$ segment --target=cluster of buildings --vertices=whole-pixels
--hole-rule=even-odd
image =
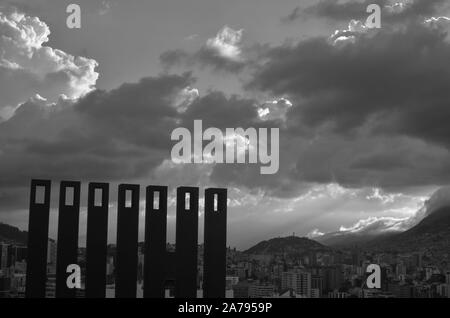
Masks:
[[[13,242],[0,242],[0,298],[25,298],[27,258],[27,247],[22,244],[20,244]],[[56,246],[56,241],[52,239],[49,239],[47,249],[47,272],[46,297],[54,297],[55,292],[56,272],[56,255],[57,251]]]
[[[279,298],[450,298],[450,265],[440,263],[426,252],[408,253],[399,254],[395,253],[369,253],[356,250],[344,250],[346,251],[310,252],[295,256],[279,254],[275,255],[247,255],[240,253],[230,253],[227,269],[227,288],[232,289],[234,298],[256,298],[260,297]],[[381,289],[369,289],[366,284],[367,277],[371,273],[366,273],[366,269],[369,264],[379,264],[381,268]]]
[[[26,272],[26,267],[27,247],[20,245],[8,243],[0,242],[0,298],[5,298],[13,296],[22,298],[25,292]]]
[[[441,262],[430,253],[426,252],[404,253],[369,253],[358,250],[324,251],[303,252],[299,254],[251,255],[227,248],[226,297],[231,298],[450,298],[450,265]],[[0,297],[25,297],[27,246],[10,243],[0,243]],[[54,297],[56,281],[56,241],[48,239],[46,297]],[[115,246],[109,244],[106,263],[106,297],[114,297],[115,289]],[[175,246],[167,244],[166,297],[174,297],[175,275]],[[381,289],[368,289],[365,283],[368,275],[365,270],[369,264],[379,264],[381,268]],[[144,267],[143,245],[139,244],[138,256],[137,296],[142,298]],[[198,297],[202,297],[203,271],[203,245],[198,247],[198,273],[197,277]],[[82,287],[76,294],[80,297],[84,297],[84,276],[86,253],[85,248],[79,248],[78,262],[82,270]]]

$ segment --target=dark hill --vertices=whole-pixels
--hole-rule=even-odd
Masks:
[[[331,249],[315,241],[302,237],[289,236],[289,237],[278,238],[274,238],[267,241],[263,241],[257,244],[243,253],[250,254],[265,255],[284,254],[282,253],[291,254],[300,254],[312,251],[330,250]]]
[[[22,231],[16,227],[12,226],[2,223],[0,223],[0,241],[9,242],[11,242],[23,244],[27,244],[27,233],[26,231]]]

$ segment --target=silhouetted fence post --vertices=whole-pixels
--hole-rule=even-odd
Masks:
[[[79,222],[80,200],[80,182],[71,182],[63,181],[60,185],[60,193],[58,221],[57,255],[56,278],[56,298],[74,298],[76,294],[76,289],[69,289],[67,285],[67,279],[68,275],[66,271],[69,264],[78,264],[77,255],[78,257],[78,240]],[[68,192],[72,190],[72,194]]]
[[[197,294],[197,265],[198,243],[198,211],[199,189],[192,187],[178,187],[177,192],[176,221],[176,273],[175,298],[196,298]]]
[[[139,204],[140,192],[140,186],[137,185],[119,184],[118,199],[117,239],[116,273],[115,295],[119,298],[135,298],[137,290],[138,241]],[[130,201],[127,201],[127,193],[130,193]]]
[[[198,187],[179,187],[177,191],[176,210],[175,292],[175,298],[196,298],[197,293],[199,191]],[[164,186],[149,186],[146,190],[144,266],[144,298],[164,298],[167,269],[170,265],[166,250],[168,188]],[[137,290],[138,243],[140,196],[140,185],[121,184],[118,189],[117,244],[115,263],[115,289],[117,298],[135,298]],[[225,297],[227,210],[227,189],[205,189],[204,267],[204,298]],[[106,290],[106,270],[109,200],[109,183],[90,183],[88,191],[87,243],[86,248],[86,298],[104,298]],[[44,180],[31,180],[26,291],[26,297],[45,297],[51,182]],[[56,277],[56,298],[75,297],[77,289],[67,287],[67,279],[70,274],[66,272],[69,265],[78,263],[78,237],[81,183],[64,181],[60,185]],[[39,199],[37,194],[38,189],[45,190]]]
[[[44,298],[46,291],[46,279],[47,259],[48,237],[50,204],[51,186],[51,181],[45,180],[32,180],[31,183],[28,234],[26,290],[26,298]],[[44,190],[42,201],[38,201],[37,192],[38,187]]]
[[[168,191],[167,187],[159,186],[148,186],[146,192],[145,232],[144,271],[144,298],[164,298],[166,249],[167,209],[167,199]]]
[[[109,200],[109,184],[105,183],[90,183],[88,191],[88,204],[87,227],[86,256],[86,298],[105,298],[106,289],[106,270],[107,248],[108,222]],[[99,194],[101,196],[99,201]]]
[[[227,221],[227,189],[205,189],[205,214],[204,237],[204,269],[203,292],[204,298],[224,298],[226,286],[226,243]]]

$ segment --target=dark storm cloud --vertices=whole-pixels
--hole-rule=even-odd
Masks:
[[[262,191],[267,197],[288,198],[297,197],[310,189],[310,185],[308,181],[295,178],[295,170],[291,168],[290,163],[293,158],[283,159],[283,153],[281,157],[280,169],[278,173],[273,175],[261,175],[259,165],[216,165],[213,169],[210,177],[212,181],[220,186],[224,186],[250,189],[254,192]]]
[[[175,101],[180,91],[191,84],[194,80],[188,73],[181,76],[171,75],[143,79],[134,84],[125,84],[117,89],[107,92],[98,90],[81,99],[75,108],[82,116],[96,128],[95,133],[99,135],[108,137],[115,136],[137,146],[162,149],[168,149],[167,139],[171,131],[175,128],[178,115],[175,105]]]
[[[296,168],[292,176],[300,181],[324,183],[335,182],[347,187],[354,188],[369,186],[390,189],[398,189],[411,186],[444,185],[450,181],[450,155],[449,151],[441,147],[421,141],[416,139],[396,136],[372,136],[363,134],[349,138],[343,138],[338,135],[327,135],[304,147],[302,152],[298,153]]]
[[[267,52],[268,61],[256,71],[248,87],[269,92],[277,96],[290,96],[298,105],[290,110],[289,117],[298,119],[291,126],[295,129],[295,124],[317,128],[324,125],[329,125],[337,132],[347,133],[370,122],[374,130],[383,133],[405,134],[433,142],[438,142],[450,147],[450,130],[446,124],[446,119],[450,119],[450,112],[448,107],[450,75],[450,44],[446,39],[447,33],[442,30],[416,24],[404,30],[396,30],[388,28],[369,34],[361,34],[355,43],[342,46],[336,45],[324,38],[316,38],[303,41],[294,46],[287,45],[274,48]]]
[[[197,119],[201,119],[205,127],[215,127],[221,129],[239,127],[249,127],[253,126],[259,122],[256,105],[258,103],[252,99],[244,99],[238,96],[227,97],[224,93],[218,91],[214,91],[194,101],[183,115],[183,123],[192,125],[193,120]]]
[[[75,103],[61,99],[55,106],[49,106],[44,100],[37,98],[33,99],[19,107],[12,118],[0,124],[0,190],[4,197],[10,197],[15,188],[23,188],[28,185],[30,178],[46,178],[55,180],[76,179],[84,181],[103,180],[111,181],[144,177],[170,155],[170,134],[179,115],[175,109],[174,101],[177,93],[193,81],[189,74],[179,76],[169,75],[152,78],[146,78],[137,83],[124,85],[112,91],[94,91]]]
[[[281,163],[280,173],[269,178],[259,175],[254,167],[232,166],[216,166],[211,178],[232,184],[242,184],[252,188],[264,189],[277,196],[294,196],[304,183],[337,183],[349,187],[377,186],[392,189],[399,189],[410,186],[443,185],[450,181],[450,130],[446,124],[450,119],[450,112],[448,107],[450,75],[450,44],[448,40],[448,25],[432,26],[421,20],[411,19],[402,26],[386,24],[381,30],[366,30],[353,32],[354,41],[346,40],[336,44],[331,37],[318,37],[270,48],[262,47],[259,67],[253,68],[254,72],[247,86],[248,90],[265,93],[269,96],[285,96],[295,105],[287,112],[287,130],[282,130],[280,143]],[[440,15],[432,10],[440,1],[425,4],[417,2],[409,11],[410,17],[429,14]]]
[[[182,75],[167,75],[145,78],[136,83],[126,83],[111,91],[95,90],[77,101],[61,100],[52,106],[42,99],[37,97],[21,105],[10,119],[0,124],[0,191],[4,200],[8,199],[8,206],[2,204],[2,208],[11,208],[16,197],[16,207],[25,208],[26,193],[30,178],[39,178],[56,180],[105,181],[114,182],[138,180],[148,177],[166,160],[170,160],[170,153],[172,145],[170,137],[173,129],[180,126],[191,127],[195,119],[203,119],[205,128],[212,127],[223,129],[230,127],[250,127],[259,123],[255,100],[242,98],[238,96],[227,96],[220,92],[211,92],[190,102],[187,110],[182,110],[177,106],[186,98],[183,94],[185,88],[195,84],[195,79],[187,73]]]
[[[392,171],[401,168],[409,168],[413,166],[413,164],[409,158],[405,158],[400,151],[400,154],[397,148],[394,152],[374,153],[376,154],[365,156],[358,158],[352,163],[351,168],[355,169],[359,169],[377,171]]]
[[[345,34],[346,39],[337,44],[336,37],[321,36],[273,47],[260,45],[253,50],[258,51],[256,60],[247,61],[245,72],[250,71],[251,78],[246,87],[249,91],[268,96],[285,96],[295,105],[288,110],[285,122],[265,122],[266,127],[281,127],[280,146],[280,172],[274,176],[261,176],[255,166],[216,165],[210,179],[221,183],[262,189],[275,196],[294,196],[308,183],[326,183],[335,182],[350,187],[376,186],[390,188],[398,188],[420,185],[442,185],[450,180],[449,152],[450,142],[450,130],[446,124],[450,117],[448,108],[450,75],[450,47],[446,25],[434,26],[423,22],[425,17],[441,15],[436,10],[444,1],[417,1],[394,13],[397,20],[391,19],[379,30],[357,29]],[[224,119],[232,127],[261,124],[249,102],[238,107],[243,118],[233,118],[233,113],[214,108],[207,106],[224,104],[220,94],[216,93],[194,102],[187,114],[187,123],[203,114],[218,126]],[[316,8],[316,14],[338,19],[357,18],[354,14],[361,11],[366,19],[365,4],[350,2],[342,8],[335,2],[320,2]],[[190,57],[183,51],[175,51],[164,57],[168,65]],[[388,5],[384,0],[380,5]]]

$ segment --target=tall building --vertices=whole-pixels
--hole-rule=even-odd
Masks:
[[[402,277],[406,276],[406,265],[405,265],[402,263],[398,263],[396,267],[396,274],[397,278],[401,279]]]
[[[441,285],[436,286],[437,290],[437,295],[438,295],[443,298],[450,298],[448,294],[448,285],[444,284],[439,284]]]
[[[292,290],[298,295],[305,297],[311,297],[311,273],[297,270],[285,272],[282,273],[282,278],[281,282],[282,290],[286,290],[287,289]]]
[[[335,267],[327,267],[324,271],[324,290],[331,291],[337,290],[341,287],[343,279],[342,269],[338,266],[333,266]]]
[[[311,278],[311,287],[312,291],[313,289],[318,291],[319,297],[322,297],[324,286],[324,281],[322,276],[320,275],[312,275]]]
[[[25,271],[22,272],[24,273],[15,273],[12,279],[11,284],[11,290],[13,290],[16,295],[21,298],[24,297],[25,293],[25,288],[26,278]]]
[[[48,239],[47,258],[47,264],[50,264],[55,265],[56,263],[57,250],[56,241],[52,239]]]
[[[25,246],[16,246],[16,261],[20,262],[25,261],[26,261],[27,255],[27,247]]]
[[[47,275],[46,286],[45,297],[48,298],[55,298],[56,284],[56,273],[48,273]]]
[[[444,293],[448,299],[449,297],[450,299],[450,271],[447,271],[445,274],[445,283],[444,287],[446,290]]]
[[[6,270],[8,265],[8,247],[9,245],[1,243],[0,246],[0,269],[4,274]]]
[[[13,245],[9,245],[7,249],[7,267],[9,268],[15,264],[16,260],[16,247]]]
[[[249,290],[249,298],[269,298],[274,296],[275,287],[271,284],[259,283],[254,283],[250,285]]]

